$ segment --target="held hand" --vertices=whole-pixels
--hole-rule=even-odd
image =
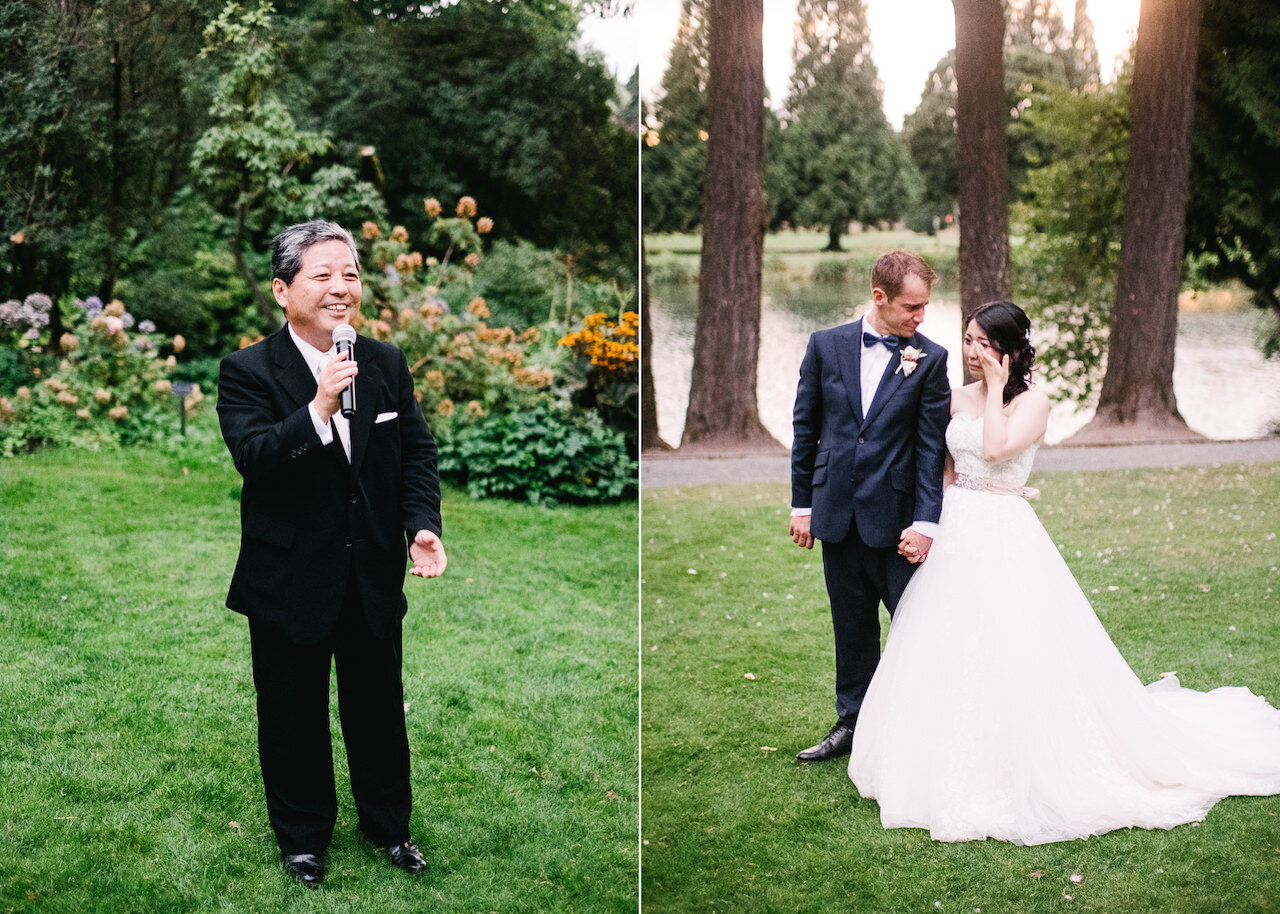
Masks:
[[[322,367],[318,378],[316,395],[313,401],[318,415],[322,420],[327,421],[340,410],[339,397],[341,392],[352,383],[358,371],[357,363],[351,360],[343,353]]]
[[[898,552],[904,556],[910,562],[914,564],[922,563],[926,559],[933,540],[913,528],[908,528],[902,531]]]
[[[813,549],[814,539],[810,531],[811,523],[811,515],[793,516],[790,520],[790,534],[794,542],[802,548]]]
[[[447,558],[444,547],[439,537],[430,530],[419,530],[409,548],[410,556],[413,563],[410,573],[416,576],[427,578],[439,577],[446,570]]]

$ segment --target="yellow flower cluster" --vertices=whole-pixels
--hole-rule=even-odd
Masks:
[[[624,372],[634,368],[639,356],[639,345],[634,341],[638,334],[639,317],[635,312],[628,311],[623,314],[620,322],[615,324],[602,312],[586,316],[582,329],[570,333],[560,339],[559,344],[573,349],[590,360],[592,365],[608,371]]]

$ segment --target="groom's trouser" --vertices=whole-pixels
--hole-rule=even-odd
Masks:
[[[824,574],[832,611],[836,661],[836,709],[840,722],[852,728],[857,716],[880,657],[879,603],[883,602],[891,617],[916,566],[897,553],[897,546],[884,548],[868,546],[860,537],[852,524],[848,536],[841,542],[822,541]]]
[[[330,665],[336,665],[339,714],[361,832],[376,845],[385,847],[408,840],[411,807],[410,760],[403,705],[400,633],[381,639],[370,630],[353,587],[348,593],[336,629],[316,644],[296,645],[278,625],[249,619],[253,674],[257,693],[259,751],[269,817],[280,848],[286,854],[323,852],[329,845],[337,814],[329,713]]]

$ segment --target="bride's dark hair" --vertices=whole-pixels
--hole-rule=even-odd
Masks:
[[[1030,321],[1024,311],[1016,305],[1007,301],[995,301],[980,306],[971,316],[986,335],[993,348],[1001,355],[1008,355],[1010,359],[1009,377],[1003,391],[1003,401],[1006,405],[1019,394],[1029,389],[1035,350],[1030,341]]]

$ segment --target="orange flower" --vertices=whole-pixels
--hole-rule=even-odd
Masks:
[[[186,341],[184,336],[180,335],[175,335],[173,342],[173,349],[174,353],[180,353],[185,350],[187,341]],[[243,344],[240,348],[244,348]]]
[[[375,222],[367,221],[362,224],[362,232],[364,239],[371,240],[380,236],[381,232],[379,227]]]
[[[477,203],[475,199],[469,196],[463,196],[458,202],[456,210],[458,217],[471,218],[475,216],[477,212]]]
[[[466,410],[467,414],[474,417],[483,417],[485,414],[483,408],[479,402],[475,400],[472,400],[467,403]]]
[[[113,420],[118,421],[128,416],[128,410],[126,406],[122,405],[118,405],[108,411],[108,416]]]
[[[154,387],[155,390],[160,393],[170,393],[172,390],[172,383],[166,379],[156,380]]]
[[[472,314],[481,319],[485,319],[490,316],[490,312],[483,297],[476,297],[469,302],[466,308],[467,312]]]
[[[444,417],[449,417],[455,414],[455,406],[452,400],[445,398],[437,406],[437,413]]]
[[[18,245],[25,243],[25,233],[20,231],[11,235],[10,239],[13,244]]]
[[[389,237],[392,242],[403,243],[408,241],[409,235],[406,229],[402,226],[394,226]]]
[[[424,209],[427,215],[434,218],[439,216],[442,211],[442,207],[439,201],[434,198],[429,198],[424,201]]]
[[[78,337],[71,333],[63,333],[59,340],[59,346],[63,352],[68,353],[75,351],[79,346],[79,342]]]
[[[484,234],[491,232],[494,226],[494,223],[492,219],[488,217],[482,217],[477,220],[476,226],[479,233]]]
[[[464,263],[468,266],[473,268],[479,265],[480,259],[479,253],[470,253],[465,256]]]

